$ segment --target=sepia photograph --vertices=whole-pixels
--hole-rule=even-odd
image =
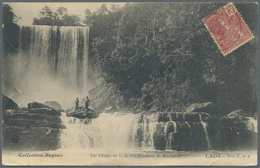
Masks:
[[[118,2],[2,2],[2,164],[6,166],[256,166],[258,162],[258,110],[257,106],[258,98],[258,2]]]

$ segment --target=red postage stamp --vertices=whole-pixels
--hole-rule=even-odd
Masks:
[[[253,34],[252,34],[241,16],[233,3],[229,3],[219,9],[215,12],[208,16],[203,19],[205,25],[209,31],[212,37],[221,51],[224,56],[225,56],[233,51],[242,45],[254,38]]]

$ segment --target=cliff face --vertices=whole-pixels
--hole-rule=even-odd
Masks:
[[[124,96],[120,92],[117,87],[117,86],[111,83],[102,82],[99,84],[93,89],[89,91],[90,106],[91,106],[98,111],[104,111],[106,107],[116,107],[117,109],[121,109],[125,108],[125,103]]]

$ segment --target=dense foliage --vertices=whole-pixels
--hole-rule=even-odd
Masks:
[[[9,53],[17,52],[19,43],[19,26],[15,23],[17,22],[19,18],[13,13],[12,9],[9,5],[5,4],[3,4],[3,16],[3,21],[2,21],[4,26],[3,29],[3,52],[6,53],[8,52]],[[3,55],[6,56],[6,54]]]
[[[212,102],[216,105],[213,114],[218,115],[226,114],[233,110],[240,108],[244,109],[248,114],[256,113],[257,91],[257,38],[256,38],[225,57],[220,52],[201,20],[203,18],[224,5],[220,3],[213,4],[201,3],[203,4],[190,3],[128,3],[121,8],[113,8],[113,10],[108,10],[104,4],[97,12],[92,13],[86,9],[86,18],[85,22],[90,28],[90,55],[96,71],[109,83],[115,84],[119,89],[124,98],[124,105],[131,107],[140,108],[144,110],[154,110],[183,111],[189,104],[199,102]],[[258,14],[251,12],[244,12],[250,8],[256,8],[255,4],[236,4],[238,9],[247,21],[252,32],[257,37],[257,21],[252,19]]]
[[[66,8],[62,7],[61,7],[56,10],[58,11],[53,13],[51,9],[47,6],[45,6],[40,12],[40,17],[38,18],[34,18],[33,23],[35,25],[42,25],[59,26],[81,26],[80,19],[80,17],[76,15],[70,15],[67,13],[68,11]]]

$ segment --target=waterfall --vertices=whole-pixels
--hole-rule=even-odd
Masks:
[[[127,112],[117,112],[113,113],[100,113],[98,118],[92,119],[77,119],[73,117],[67,117],[63,113],[62,120],[67,129],[61,131],[61,139],[60,143],[62,148],[70,149],[71,148],[88,149],[92,148],[97,149],[131,149],[152,150],[156,149],[163,150],[167,149],[174,150],[206,150],[210,148],[208,134],[206,128],[206,123],[202,121],[201,114],[196,113],[184,114],[185,116],[182,115],[182,119],[177,117],[181,115],[176,112],[168,113],[151,113],[153,114],[146,113],[134,114]],[[161,119],[165,119],[166,116],[170,120],[161,121]]]
[[[29,25],[31,26],[20,26],[19,39],[19,48],[17,60],[14,66],[16,79],[15,86],[22,96],[23,95],[22,99],[25,100],[27,95],[27,100],[29,99],[41,102],[49,100],[55,100],[64,106],[69,105],[71,108],[74,98],[80,96],[85,97],[88,90],[88,61],[89,39],[89,27],[73,27],[39,26]],[[70,103],[65,100],[71,96]]]
[[[132,134],[132,128],[136,120],[136,115],[129,113],[116,113],[112,114],[106,113],[101,113],[98,118],[94,119],[90,122],[89,121],[84,124],[84,120],[76,119],[72,117],[67,117],[63,113],[62,119],[64,123],[67,127],[67,129],[63,130],[61,134],[61,148],[105,148],[109,149],[120,148],[124,149],[133,146],[131,138]],[[77,122],[73,121],[75,120],[80,120]]]
[[[192,139],[192,133],[190,124],[186,121],[185,122],[189,128],[190,132],[190,136]]]
[[[178,132],[177,131],[177,125],[175,121],[174,122],[169,112],[168,116],[171,124],[172,123],[174,127],[174,133]],[[185,119],[185,114],[183,114],[183,119]]]
[[[205,133],[205,137],[207,142],[207,146],[209,150],[210,148],[210,144],[208,134],[207,128],[207,124],[204,122],[203,122],[201,114],[199,114],[200,121],[203,127],[203,129]]]
[[[100,129],[91,124],[91,120],[87,119],[77,119],[73,117],[66,117],[66,113],[62,113],[62,120],[64,124],[68,127],[64,130],[63,129],[60,138],[61,139],[60,143],[60,147],[63,149],[83,149],[96,148],[100,147],[101,144]]]

